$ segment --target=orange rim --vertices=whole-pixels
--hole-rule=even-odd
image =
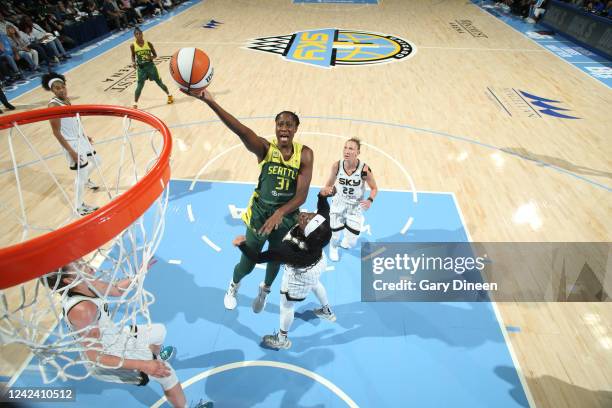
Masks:
[[[0,289],[5,289],[41,276],[93,251],[112,239],[131,224],[145,212],[161,194],[166,187],[170,177],[170,165],[169,161],[172,145],[170,130],[160,119],[148,113],[124,107],[105,105],[78,105],[41,109],[9,115],[0,118],[0,129],[6,129],[19,125],[66,117],[78,113],[82,116],[109,116],[128,117],[148,124],[159,131],[163,137],[163,146],[161,154],[149,172],[131,188],[93,213],[83,217],[68,225],[46,234],[21,243],[0,249]]]

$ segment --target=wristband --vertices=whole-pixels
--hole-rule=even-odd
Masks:
[[[372,204],[374,200],[372,197],[368,197],[367,200],[371,202]]]

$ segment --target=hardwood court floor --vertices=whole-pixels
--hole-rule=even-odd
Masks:
[[[372,147],[362,149],[362,158],[373,168],[380,188],[412,189],[407,172],[418,190],[454,192],[473,241],[491,242],[612,241],[612,146],[610,142],[612,91],[466,1],[383,1],[379,6],[295,5],[288,0],[238,1],[209,0],[145,32],[145,39],[153,42],[160,56],[170,56],[178,47],[193,46],[204,49],[214,62],[215,76],[210,89],[222,106],[242,119],[261,136],[273,136],[273,115],[284,109],[294,110],[302,117],[299,140],[313,148],[316,157],[312,185],[323,185],[333,161],[339,159],[343,138],[357,136]],[[521,328],[507,335],[537,407],[607,407],[612,401],[612,309],[609,303],[498,303],[502,324]],[[202,122],[217,119],[206,106],[175,91],[176,103],[167,107],[163,93],[152,83],[146,83],[139,107],[161,117],[172,129],[176,144],[173,155],[173,177],[255,182],[258,170],[251,154],[240,148],[209,165],[203,174],[197,174],[204,165],[240,141],[218,122],[202,126]],[[320,28],[375,32],[402,38],[416,46],[412,56],[394,63],[324,68],[284,60],[280,55],[245,48],[250,39],[285,35]],[[130,64],[128,41],[67,73],[69,92],[81,103],[131,104],[134,86],[110,88],[107,79]],[[514,90],[560,101],[577,119],[565,119],[522,110],[525,106],[508,96]],[[41,88],[15,100],[16,105],[44,103],[50,97]],[[487,37],[459,33],[452,23],[466,19]],[[94,122],[95,138],[104,139],[114,135],[101,119]],[[165,60],[158,65],[164,82],[174,89]],[[223,23],[214,29],[200,28],[210,18]],[[49,138],[48,151],[58,150],[51,134],[40,136]],[[112,151],[104,153],[106,162],[112,162]],[[41,209],[46,192],[40,188]]]

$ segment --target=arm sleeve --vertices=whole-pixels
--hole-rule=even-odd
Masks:
[[[328,219],[329,219],[330,207],[327,198],[319,194],[318,197],[317,209],[317,213],[323,216]]]
[[[320,255],[294,250],[291,246],[282,244],[277,248],[270,249],[264,252],[258,253],[248,247],[244,243],[239,246],[239,249],[252,261],[257,263],[278,262],[293,265],[299,267],[310,265],[319,259]]]
[[[276,248],[272,249],[259,253],[250,248],[244,243],[239,246],[239,248],[243,254],[252,261],[257,263],[276,262],[283,262],[287,256],[283,256],[283,252],[281,248]]]

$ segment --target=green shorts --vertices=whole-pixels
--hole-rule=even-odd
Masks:
[[[159,74],[155,64],[149,62],[146,63],[138,66],[137,71],[137,78],[138,82],[144,81],[148,80],[155,81],[159,79]]]
[[[246,225],[255,233],[262,227],[268,218],[274,214],[274,212],[281,206],[272,206],[259,201],[257,197],[253,197],[247,209],[243,215],[242,218]],[[296,210],[291,213],[284,216],[282,222],[277,231],[282,233],[283,237],[298,221],[299,210]]]

